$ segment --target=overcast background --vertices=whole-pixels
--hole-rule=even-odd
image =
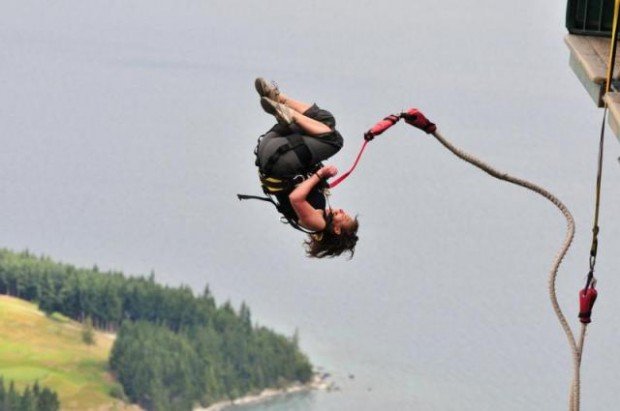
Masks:
[[[249,303],[255,321],[289,335],[299,328],[302,346],[314,363],[329,370],[342,391],[293,397],[259,406],[253,410],[566,410],[572,362],[565,337],[551,309],[547,292],[547,273],[564,237],[565,223],[560,213],[543,198],[492,178],[456,158],[428,135],[401,123],[371,143],[357,171],[333,193],[331,204],[360,215],[360,239],[354,259],[314,261],[304,257],[301,234],[282,224],[271,207],[261,202],[238,203],[236,192],[260,194],[252,153],[256,140],[274,121],[261,110],[252,84],[256,75],[276,80],[284,92],[332,110],[347,144],[331,162],[344,171],[353,160],[365,130],[385,115],[409,107],[420,107],[449,140],[511,174],[535,181],[559,196],[573,212],[578,226],[575,242],[559,273],[558,296],[573,326],[577,326],[577,294],[587,271],[593,209],[597,140],[602,115],[568,66],[563,2],[433,1],[219,1],[1,1],[0,8],[0,245],[15,250],[26,249],[77,265],[121,270],[131,275],[155,271],[158,282],[190,285],[198,292],[208,283],[219,302]],[[620,145],[610,132],[607,144],[598,267],[600,293],[583,358],[582,403],[585,410],[612,410],[619,404],[620,332],[617,314],[620,308],[619,253]]]

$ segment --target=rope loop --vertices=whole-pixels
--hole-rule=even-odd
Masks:
[[[583,324],[581,338],[578,345],[572,330],[561,309],[556,294],[556,280],[560,264],[564,258],[574,238],[575,227],[574,218],[568,209],[560,200],[547,190],[529,181],[508,175],[494,168],[475,157],[454,146],[444,138],[437,130],[431,133],[438,141],[459,158],[479,168],[493,177],[526,188],[539,194],[555,205],[564,216],[567,224],[565,237],[561,249],[556,255],[549,274],[549,294],[554,311],[567,338],[573,358],[573,381],[571,385],[569,401],[569,410],[574,411],[579,410],[580,363],[584,337],[585,339],[585,324]]]

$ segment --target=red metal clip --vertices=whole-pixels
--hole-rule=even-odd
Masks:
[[[597,296],[597,292],[593,285],[591,287],[583,289],[579,291],[579,297],[580,307],[579,318],[581,323],[587,324],[591,322],[592,309],[596,300]]]

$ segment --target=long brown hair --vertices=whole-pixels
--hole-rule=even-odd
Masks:
[[[357,235],[359,224],[357,216],[348,229],[342,228],[341,233],[337,235],[333,230],[332,226],[323,232],[316,234],[311,234],[305,242],[307,256],[315,258],[334,257],[341,255],[345,251],[350,253],[349,260],[353,257],[356,244],[359,238]]]

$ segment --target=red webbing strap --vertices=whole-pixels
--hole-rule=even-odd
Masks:
[[[400,117],[396,115],[390,114],[382,120],[377,123],[370,129],[364,134],[364,142],[351,168],[346,172],[340,176],[334,181],[328,184],[330,189],[335,187],[348,177],[351,173],[356,167],[359,162],[364,151],[369,141],[370,141],[376,136],[382,133],[399,121]]]
[[[351,173],[356,167],[367,145],[370,140],[365,140],[360,150],[354,163],[350,169],[346,172],[340,176],[334,181],[328,184],[330,189],[335,187],[339,184],[351,174]]]

